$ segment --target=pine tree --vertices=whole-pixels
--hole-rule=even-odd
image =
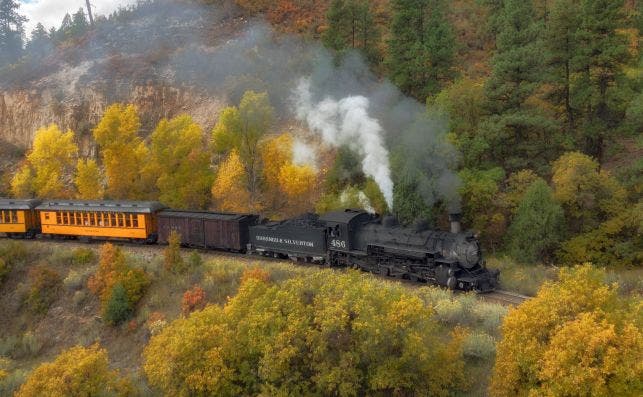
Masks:
[[[541,38],[542,26],[536,19],[531,0],[506,0],[500,12],[497,40],[497,51],[492,61],[493,69],[485,87],[489,110],[492,115],[481,128],[489,145],[492,160],[503,165],[508,172],[528,167],[544,173],[549,163],[558,154],[560,145],[555,122],[544,115],[541,109],[529,104],[528,100],[534,96],[542,78],[542,49]]]
[[[509,233],[511,254],[518,260],[530,263],[545,259],[550,259],[562,238],[564,219],[564,214],[560,205],[554,200],[552,191],[543,180],[539,179],[530,186],[525,193],[522,201],[519,206],[515,217],[509,229]]]
[[[580,22],[578,14],[578,2],[574,0],[556,0],[552,7],[547,23],[546,36],[547,63],[549,67],[548,80],[553,88],[548,99],[555,105],[564,108],[565,119],[568,130],[573,130],[576,111],[572,103],[572,83],[575,66],[574,61],[580,50],[577,31]]]
[[[89,25],[83,8],[79,8],[77,12],[73,14],[72,19],[72,24],[70,28],[70,37],[78,37],[84,34],[87,30]]]
[[[595,157],[602,163],[604,143],[612,134],[622,119],[626,105],[619,93],[619,80],[623,73],[623,68],[630,58],[627,40],[618,30],[624,27],[625,19],[622,13],[623,0],[582,0],[580,7],[580,28],[578,33],[581,51],[575,62],[580,75],[575,92],[575,100],[584,113],[583,138],[586,152]]]
[[[436,94],[446,81],[452,79],[454,72],[455,37],[451,26],[445,17],[445,4],[443,0],[392,0],[393,17],[391,27],[391,38],[389,42],[389,54],[387,62],[393,82],[404,91],[422,100],[431,95]]]
[[[37,59],[41,58],[45,56],[52,50],[53,46],[49,35],[42,23],[38,23],[35,28],[31,33],[30,41],[26,44],[26,50],[28,54]]]
[[[365,57],[371,62],[375,62],[377,58],[377,50],[376,46],[379,39],[379,33],[375,25],[373,15],[368,1],[360,0],[333,0],[327,13],[328,29],[323,35],[322,40],[326,46],[340,53],[350,48],[361,50]]]
[[[117,325],[128,319],[132,313],[132,309],[129,302],[126,290],[122,283],[117,283],[111,291],[111,295],[103,313],[106,322],[113,325]]]
[[[23,25],[28,19],[17,12],[21,4],[14,0],[0,0],[0,67],[5,65],[13,63],[19,59],[22,54],[24,29]]]

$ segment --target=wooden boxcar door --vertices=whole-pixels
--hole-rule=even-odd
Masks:
[[[196,246],[201,247],[205,247],[205,239],[204,234],[203,219],[189,219],[189,235],[190,244]]]

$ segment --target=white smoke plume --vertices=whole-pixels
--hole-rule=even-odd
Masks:
[[[302,166],[307,165],[317,170],[317,158],[315,149],[310,145],[296,137],[293,143],[293,162],[295,165]]]
[[[368,112],[370,102],[365,96],[349,96],[339,100],[328,97],[317,103],[313,103],[309,79],[302,79],[295,90],[295,97],[296,117],[301,121],[306,122],[309,128],[320,135],[324,142],[335,147],[347,145],[362,157],[362,170],[366,176],[372,177],[379,187],[387,203],[388,207],[392,209],[393,199],[393,188],[389,160],[389,153],[385,145],[382,127],[378,121],[370,116]]]

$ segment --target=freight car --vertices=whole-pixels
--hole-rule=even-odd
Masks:
[[[238,252],[244,252],[249,241],[249,226],[257,223],[258,216],[247,214],[231,214],[211,212],[199,212],[168,210],[164,210],[157,213],[158,219],[159,243],[167,245],[171,231],[174,231],[180,235],[182,245],[197,248],[226,250]]]

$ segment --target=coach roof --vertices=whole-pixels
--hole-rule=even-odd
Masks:
[[[17,210],[27,210],[32,209],[38,206],[42,202],[36,199],[20,199],[4,198],[0,198],[0,209]]]
[[[45,201],[35,209],[43,211],[49,210],[70,211],[84,211],[107,212],[143,213],[153,213],[167,207],[158,202],[152,201],[100,201],[78,200],[62,200],[58,201]]]

